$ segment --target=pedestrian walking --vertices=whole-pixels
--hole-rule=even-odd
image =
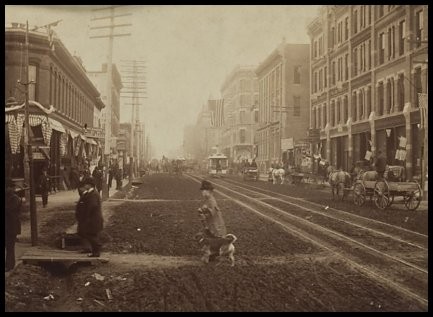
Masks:
[[[80,181],[80,177],[79,172],[75,166],[71,168],[70,175],[70,181],[72,190],[73,190],[77,189]]]
[[[386,159],[383,154],[381,150],[379,150],[378,153],[378,155],[376,159],[375,164],[376,171],[378,174],[379,179],[382,179],[384,175],[384,173],[386,169]]]
[[[116,182],[116,188],[117,190],[121,190],[122,188],[122,170],[118,168],[116,170],[116,176],[115,174]]]
[[[103,175],[102,166],[101,166],[98,164],[94,169],[92,175],[95,181],[96,188],[98,191],[100,193],[102,189],[103,177]]]
[[[99,257],[102,245],[99,240],[99,235],[103,228],[103,219],[101,207],[101,201],[99,193],[95,189],[95,183],[92,177],[85,177],[79,186],[79,190],[80,198],[77,204],[76,209],[77,233],[82,239],[84,249],[83,252],[91,252],[87,255],[90,257]],[[90,244],[90,250],[88,247]]]
[[[47,173],[47,169],[43,169],[42,174],[39,178],[38,183],[38,185],[42,198],[43,207],[45,208],[48,202],[48,194],[51,186],[50,185],[50,179]]]
[[[5,249],[6,253],[5,266],[5,271],[7,272],[11,270],[15,267],[15,245],[17,236],[21,231],[20,210],[21,212],[21,198],[16,194],[15,189],[15,185],[12,179],[7,179],[5,186]]]

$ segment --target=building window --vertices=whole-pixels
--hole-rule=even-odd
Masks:
[[[38,84],[37,79],[37,75],[38,67],[35,65],[29,65],[28,68],[29,75],[28,80],[29,82],[33,81],[35,83],[27,85],[29,86],[28,91],[29,95],[28,96],[29,100],[37,100],[37,95],[36,95]]]
[[[322,127],[322,123],[321,114],[322,110],[321,107],[318,107],[317,110],[317,121],[318,125],[317,128],[321,129]]]
[[[352,111],[351,111],[353,123],[357,121],[357,96],[356,92],[353,92],[352,99]]]
[[[364,117],[364,91],[362,88],[359,93],[359,104],[358,109],[359,117],[358,115],[359,120],[362,120]]]
[[[357,76],[358,68],[358,49],[356,48],[354,49],[353,58],[353,75],[356,76]]]
[[[246,142],[246,130],[244,129],[240,129],[239,131],[239,135],[240,143],[242,144]]]
[[[384,114],[384,86],[383,82],[380,82],[378,86],[378,98],[379,102],[378,107],[378,115],[381,116]]]
[[[294,106],[293,110],[294,108],[293,116],[298,116],[299,118],[300,114],[301,102],[300,96],[295,96],[293,97],[294,99]]]
[[[347,95],[345,95],[343,101],[344,99],[343,108],[344,116],[343,121],[344,119],[343,123],[346,123],[348,119],[348,99]]]
[[[321,68],[319,71],[319,90],[322,91],[323,87],[323,71]]]
[[[369,40],[368,43],[368,52],[367,50],[368,56],[368,69],[371,70],[371,40]]]
[[[353,25],[354,33],[355,35],[358,31],[358,12],[356,9],[354,12],[354,17],[353,15],[354,21]]]
[[[325,102],[323,109],[323,127],[325,127],[328,122],[327,119],[327,105]]]
[[[395,58],[395,26],[392,26],[392,30],[391,34],[392,38],[392,58]]]
[[[345,19],[345,40],[348,40],[349,32],[349,19],[347,16]]]
[[[345,75],[344,77],[347,82],[348,79],[349,70],[348,61],[349,56],[347,53],[345,56]]]
[[[400,56],[404,54],[405,40],[405,22],[404,20],[399,23],[399,54]]]
[[[339,22],[337,27],[337,31],[338,43],[341,43],[342,41],[342,22]]]
[[[384,62],[385,44],[385,35],[383,32],[379,34],[379,64],[383,64]]]
[[[415,107],[419,107],[419,102],[418,93],[422,93],[423,91],[422,87],[421,72],[421,68],[419,67],[418,66],[415,70],[414,76],[415,90]]]
[[[296,65],[295,67],[294,65],[294,84],[300,84],[301,82],[301,67],[300,65]]]
[[[327,85],[327,66],[325,66],[324,69],[324,86],[326,89]]]
[[[246,121],[246,115],[244,110],[240,111],[240,124],[244,124],[248,123]]]
[[[333,61],[332,64],[332,85],[335,85],[336,81],[336,68],[335,61]]]
[[[258,110],[254,110],[254,122],[257,123],[259,122],[259,112]]]
[[[368,25],[372,24],[371,23],[371,7],[369,4],[368,9]]]
[[[371,89],[369,86],[367,89],[366,107],[366,117],[368,118],[369,114],[370,116],[371,110]]]
[[[341,123],[341,110],[340,99],[338,99],[337,102],[336,116],[336,120],[337,124]]]
[[[404,107],[404,93],[405,95],[404,88],[405,90],[404,83],[404,74],[399,74],[398,77],[398,111],[402,111]]]
[[[364,19],[365,15],[364,14],[365,7],[363,4],[360,8],[360,29],[364,28],[365,26]]]
[[[421,11],[416,12],[416,40],[417,42],[416,47],[420,47],[421,43],[421,42],[423,39],[423,10],[419,10]]]
[[[317,49],[318,48],[317,45],[317,41],[314,41],[314,56],[312,57],[317,58],[318,54]]]
[[[378,8],[378,18],[381,18],[384,14],[384,5],[379,5]]]
[[[335,44],[335,27],[332,27],[331,30],[331,43],[330,47],[333,48]]]
[[[331,126],[335,126],[335,101],[331,101],[330,110],[330,124]]]
[[[388,41],[388,60],[390,60],[392,56],[392,33],[391,28],[388,28],[388,37],[387,35]]]

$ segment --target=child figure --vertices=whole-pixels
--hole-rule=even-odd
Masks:
[[[223,238],[227,234],[226,229],[225,223],[220,210],[214,197],[213,192],[213,186],[209,181],[203,180],[200,189],[202,194],[205,199],[202,207],[198,209],[200,215],[202,219],[202,223],[204,227],[204,233],[211,238]],[[210,257],[210,261],[214,260],[218,256],[219,249],[214,249],[216,250],[211,250],[212,254]]]

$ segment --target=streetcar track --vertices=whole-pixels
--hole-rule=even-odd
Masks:
[[[365,217],[350,213],[346,211],[337,208],[329,207],[328,210],[334,211],[338,213],[341,213],[350,217],[357,218],[364,221],[381,225],[388,227],[392,229],[396,229],[419,237],[428,239],[428,235],[427,235],[414,231],[398,226],[387,223],[374,219]],[[290,199],[299,201],[313,205],[319,208],[323,208],[323,206],[317,203],[307,200],[303,198],[295,197],[264,189],[255,186],[249,185],[231,179],[229,180],[223,180],[229,183],[241,184],[243,188],[248,187],[275,195],[278,195]],[[420,246],[422,249],[429,250],[427,248]],[[276,197],[271,197],[274,198]],[[427,244],[427,239],[426,242]]]
[[[245,203],[218,190],[216,192],[225,197],[230,198],[235,202],[240,205],[262,217],[280,225],[284,228],[284,230],[297,237],[301,237],[305,240],[340,257],[344,261],[348,263],[371,278],[383,282],[396,290],[405,294],[425,305],[428,305],[428,300],[421,295],[416,294],[413,290],[409,289],[405,286],[393,281],[389,277],[385,277],[379,274],[370,268],[364,265],[344,254],[338,251],[334,248],[328,246],[316,240],[319,238],[316,236],[311,237],[312,234],[301,231],[289,222],[284,223],[276,219],[275,216],[270,216],[263,213]],[[384,256],[382,252],[377,252],[376,249],[374,253],[378,253],[378,257],[398,262],[407,265],[407,267],[417,270],[424,274],[428,273],[421,268],[391,256]],[[266,206],[270,209],[282,212],[286,217],[288,214],[275,207],[261,201],[257,200],[258,203]],[[234,192],[240,196],[244,196],[248,199],[254,201],[255,199],[242,194],[240,194],[226,187],[219,185],[219,187],[224,188],[229,191]],[[301,218],[297,217],[296,221],[302,220],[307,223],[307,225],[311,227],[311,223],[308,222]],[[192,176],[188,175],[186,176],[197,182],[201,182]],[[373,249],[368,246],[364,246],[368,250]],[[323,230],[319,229],[318,232],[323,234]],[[396,280],[396,276],[390,277]],[[347,240],[347,236],[342,238]],[[357,255],[351,254],[352,257]],[[401,273],[397,271],[393,270],[396,272]]]
[[[329,233],[337,236],[343,239],[349,240],[351,242],[367,249],[371,251],[379,254],[392,260],[399,262],[426,274],[428,273],[428,271],[418,266],[412,264],[408,262],[385,253],[382,251],[376,249],[356,240],[345,235],[330,229],[326,228],[323,226],[309,221],[299,216],[294,215],[287,212],[277,207],[271,205],[265,202],[260,201],[260,203],[267,207],[274,209],[278,211],[284,215],[301,222],[310,226],[315,227],[319,230],[325,231]],[[237,192],[235,193],[249,199],[256,200],[254,197],[250,197],[241,193]],[[305,207],[294,204],[292,204],[300,208],[308,211],[312,211]],[[226,187],[224,188],[229,191],[236,192]],[[225,187],[218,184],[221,187]]]
[[[370,231],[376,234],[381,235],[396,241],[402,243],[418,248],[422,250],[428,250],[428,248],[418,244],[408,241],[387,233],[368,227],[347,220],[341,219],[323,212],[305,207],[292,202],[278,198],[269,196],[269,199],[276,200],[286,204],[292,205],[307,211],[330,219],[348,224],[365,230]],[[243,189],[247,191],[253,191],[242,186],[233,184],[231,181],[225,181],[232,185]],[[291,198],[291,196],[280,194],[282,196]],[[342,210],[347,216],[352,215]],[[254,187],[253,185],[249,187]]]

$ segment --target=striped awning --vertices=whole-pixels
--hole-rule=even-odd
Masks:
[[[6,112],[5,117],[5,123],[9,123],[15,121],[15,116],[11,114],[7,114]]]
[[[48,118],[47,117],[43,115],[38,115],[33,114],[29,115],[29,125],[31,126],[35,126],[40,125],[44,122],[46,122]]]
[[[52,129],[63,133],[66,133],[65,129],[62,124],[58,121],[48,117],[50,125]]]

